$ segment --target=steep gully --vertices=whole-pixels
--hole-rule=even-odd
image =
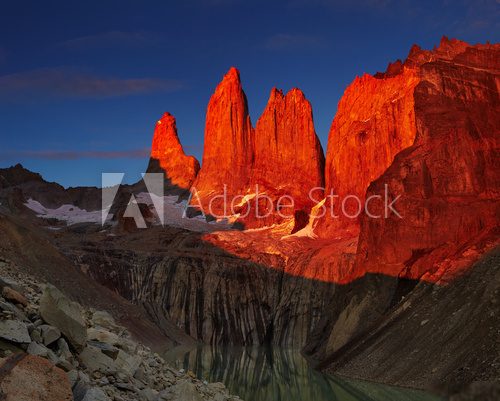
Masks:
[[[482,376],[499,377],[500,362],[490,357],[498,325],[493,320],[476,324],[469,334],[477,343],[470,344],[451,330],[446,334],[446,343],[484,357],[482,363],[465,354],[439,353],[443,321],[451,324],[456,315],[448,316],[447,296],[432,298],[436,319],[401,318],[401,313],[436,292],[455,286],[471,297],[469,302],[456,306],[460,313],[474,312],[484,302],[472,293],[477,290],[466,286],[464,279],[476,273],[475,261],[487,260],[494,286],[499,263],[487,253],[498,245],[499,185],[499,94],[499,45],[474,45],[444,38],[439,47],[429,52],[414,46],[405,62],[392,63],[384,73],[358,78],[346,89],[331,127],[325,163],[312,123],[312,108],[300,91],[294,90],[285,95],[273,89],[269,102],[256,127],[252,127],[238,72],[231,68],[208,103],[203,162],[198,175],[196,162],[189,158],[189,170],[183,170],[185,156],[178,141],[174,120],[167,114],[156,127],[155,135],[171,138],[159,148],[174,143],[175,154],[167,159],[182,162],[168,164],[161,162],[162,149],[153,148],[151,170],[161,167],[178,191],[196,188],[202,206],[225,189],[230,195],[246,194],[251,198],[254,184],[261,184],[272,199],[288,193],[299,201],[286,219],[274,213],[267,220],[240,219],[249,230],[200,234],[177,229],[153,227],[147,230],[110,229],[113,236],[91,229],[69,227],[54,235],[54,241],[89,275],[126,298],[144,306],[164,332],[170,322],[191,336],[212,344],[275,344],[298,347],[325,367],[346,355],[368,361],[364,370],[347,362],[334,368],[355,376],[419,387],[438,387],[448,392],[456,390],[458,376],[465,384]],[[388,192],[392,199],[400,196],[399,207],[404,219],[338,218],[306,219],[313,206],[304,195],[304,189],[322,185],[325,180],[326,190],[344,196],[352,193],[363,199]],[[400,327],[406,346],[395,351],[380,334],[389,322]],[[412,374],[432,381],[414,380],[398,372],[407,371],[408,352],[417,356]],[[484,312],[498,317],[497,305],[487,303]],[[376,351],[362,344],[364,338],[379,342]],[[417,330],[426,341],[403,334]],[[369,366],[386,366],[385,372],[376,372]],[[393,354],[391,367],[381,363]],[[498,292],[498,285],[491,290],[493,300]],[[422,347],[435,351],[429,356]],[[373,202],[376,212],[383,206]],[[478,279],[479,289],[487,285]]]

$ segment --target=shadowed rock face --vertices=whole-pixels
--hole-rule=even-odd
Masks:
[[[297,261],[295,268],[287,268],[286,256],[279,251],[248,254],[252,245],[259,241],[263,249],[269,249],[273,244],[255,236],[248,238],[243,234],[233,233],[226,237],[221,233],[216,236],[200,237],[199,233],[190,233],[182,230],[155,228],[115,238],[114,242],[102,241],[100,233],[87,235],[88,245],[83,253],[78,247],[67,250],[79,263],[88,267],[88,272],[93,278],[138,304],[142,304],[157,323],[161,326],[163,322],[171,321],[189,335],[210,344],[233,344],[250,345],[272,343],[289,346],[300,347],[306,343],[310,331],[317,324],[325,304],[329,304],[335,288],[335,284],[301,277],[303,260]],[[291,249],[295,244],[287,244]],[[102,268],[103,262],[108,267]]]
[[[169,184],[180,189],[189,189],[194,181],[200,168],[199,163],[193,156],[186,156],[178,137],[175,118],[170,113],[165,113],[160,120],[157,121],[155,128],[152,146],[150,163],[146,172],[156,173],[157,172],[164,172],[168,183]]]

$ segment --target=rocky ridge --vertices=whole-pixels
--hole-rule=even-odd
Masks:
[[[21,275],[10,267],[7,260],[0,265],[0,286],[2,290],[0,301],[0,368],[4,372],[0,378],[0,390],[7,401],[58,401],[65,400],[88,401],[170,401],[235,400],[240,398],[229,395],[223,384],[219,383],[212,384],[196,379],[193,373],[172,368],[156,353],[149,348],[133,340],[125,328],[117,324],[108,312],[86,309],[65,297],[58,289],[49,284],[41,285],[30,277]]]

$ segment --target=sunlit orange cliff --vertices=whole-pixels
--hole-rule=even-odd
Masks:
[[[202,166],[191,188],[196,190],[198,206],[207,207],[211,199],[219,197],[212,205],[217,213],[231,214],[223,209],[221,194],[240,197],[233,211],[246,228],[270,226],[282,222],[282,228],[262,232],[272,238],[303,229],[305,236],[319,239],[307,246],[312,249],[321,248],[321,252],[312,252],[307,264],[291,274],[328,281],[347,282],[371,272],[444,283],[463,271],[498,241],[500,168],[498,158],[500,117],[498,90],[500,45],[473,45],[443,37],[439,47],[429,51],[413,46],[406,60],[389,64],[386,72],[357,77],[345,91],[330,129],[325,165],[322,149],[314,129],[311,105],[298,88],[285,94],[273,87],[267,105],[255,128],[251,124],[246,96],[243,91],[239,72],[232,67],[217,87],[208,105]],[[275,204],[270,217],[259,219],[245,208],[255,207],[255,185],[274,200],[283,195],[291,195],[295,201],[293,208],[278,215]],[[242,233],[207,235],[206,239],[237,254],[247,248],[250,234]],[[371,214],[382,218],[369,217],[357,202],[346,202],[342,212],[340,200],[354,195],[363,203],[368,197]],[[172,168],[184,177],[182,185],[192,182],[197,169],[189,162],[187,169]],[[385,219],[383,196],[393,201],[398,214],[389,214]],[[155,141],[152,154],[159,154],[170,143]],[[347,254],[353,256],[339,268],[336,260]],[[325,192],[316,189],[313,202],[308,190],[325,185]],[[172,134],[173,149],[180,149],[177,138]],[[168,174],[173,169],[165,163],[163,167]],[[235,244],[234,235],[243,244],[240,248]],[[293,263],[288,263],[285,269],[296,269]],[[294,241],[301,236],[297,235],[283,241]],[[322,210],[325,217],[313,218]],[[273,244],[279,250],[287,246]]]

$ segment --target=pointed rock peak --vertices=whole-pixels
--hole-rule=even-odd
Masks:
[[[375,78],[380,79],[395,77],[396,76],[403,72],[403,68],[404,66],[403,62],[399,59],[398,59],[394,62],[389,62],[387,68],[385,72],[377,72],[374,76]]]
[[[469,43],[454,38],[450,39],[448,37],[444,36],[441,39],[439,46],[436,50],[438,51],[445,52],[453,51],[454,52],[461,52],[465,50],[465,48],[470,47]]]
[[[232,66],[226,74],[211,97],[207,107],[205,127],[205,135],[202,168],[195,184],[201,202],[209,201],[208,194],[223,193],[225,186],[229,194],[236,194],[244,187],[251,168],[253,144],[253,130],[248,111],[248,102],[241,85],[239,71]]]
[[[240,78],[240,73],[235,67],[231,67],[227,73],[224,76],[221,82],[217,86],[214,93],[215,97],[211,98],[210,103],[221,96],[225,96],[229,95],[232,99],[245,98]]]
[[[286,93],[286,96],[282,90],[275,87],[274,86],[271,90],[268,102],[268,105],[275,103],[278,101],[292,101],[295,103],[307,101],[307,100],[303,92],[298,88],[293,88]]]
[[[169,112],[165,112],[159,120],[157,121],[157,125],[171,125],[175,126],[176,122],[175,117],[171,114]]]
[[[199,170],[199,163],[193,156],[186,156],[183,149],[178,136],[175,117],[166,111],[156,123],[152,145],[150,161],[147,172],[164,172],[167,179],[170,184],[180,189],[188,189],[194,180]]]
[[[275,87],[274,86],[271,90],[268,102],[269,103],[276,101],[276,99],[279,99],[284,97],[283,92],[282,90]]]
[[[286,94],[286,98],[291,99],[292,99],[296,102],[300,102],[307,101],[307,100],[304,93],[298,88],[293,88]]]
[[[225,75],[223,79],[223,83],[225,81],[235,81],[239,83],[240,81],[240,74],[238,69],[234,67],[231,67],[227,73]]]
[[[184,154],[183,150],[178,137],[175,117],[166,111],[157,122],[155,127],[151,153],[151,157],[159,159],[172,152]]]
[[[445,35],[443,35],[440,41],[440,43],[439,47],[440,47],[447,44],[451,42],[449,38]]]
[[[422,48],[417,44],[413,44],[411,48],[410,49],[408,57],[412,57],[411,56],[416,54],[422,51]]]

